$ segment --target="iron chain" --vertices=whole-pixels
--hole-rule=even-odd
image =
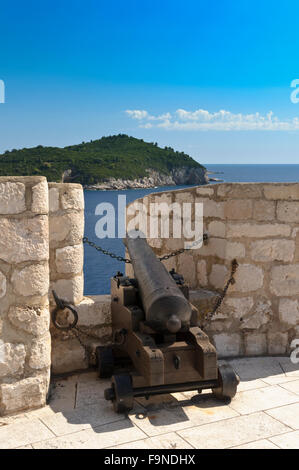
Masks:
[[[217,299],[214,307],[212,311],[208,313],[208,314],[205,319],[206,321],[206,326],[208,322],[212,321],[211,320],[214,316],[221,305],[226,295],[228,289],[230,285],[235,283],[235,281],[234,276],[238,267],[238,263],[236,259],[234,259],[231,264],[231,273],[229,278],[224,288]]]
[[[118,261],[122,261],[126,263],[131,263],[131,260],[115,254],[107,250],[106,250],[100,246],[89,240],[88,237],[83,237],[83,243],[84,243],[94,248],[98,251],[114,259],[117,259]]]
[[[128,264],[131,263],[131,260],[115,254],[107,250],[106,250],[100,246],[89,240],[88,237],[84,237],[82,242],[94,248],[98,251],[114,259],[117,259],[118,261],[122,261]],[[161,261],[167,260],[172,257],[176,256],[185,252],[193,248],[193,247],[198,245],[200,241],[206,241],[208,238],[208,234],[205,233],[201,239],[194,242],[187,248],[182,248],[178,250],[172,252],[159,258],[157,258]]]

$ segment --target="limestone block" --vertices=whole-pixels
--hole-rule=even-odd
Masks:
[[[209,313],[213,310],[217,300],[219,298],[219,294],[210,290],[204,289],[198,289],[194,290],[189,290],[189,299],[191,303],[199,310],[200,315],[202,319]]]
[[[56,339],[52,339],[52,351],[51,366],[53,374],[57,374],[69,372],[88,368],[88,360],[87,360],[84,348],[80,345],[77,339],[66,340],[64,341]]]
[[[49,330],[50,316],[48,307],[28,307],[30,306],[18,307],[14,306],[9,309],[8,317],[11,323],[16,327],[22,330],[35,336],[41,336]]]
[[[201,203],[203,203],[203,216],[206,217],[210,217],[224,219],[225,217],[225,203],[223,202],[218,202],[211,199],[206,198],[204,199],[196,199],[196,202]]]
[[[0,298],[4,297],[6,293],[6,278],[4,274],[0,271]]]
[[[20,270],[16,269],[13,272],[11,279],[14,291],[18,294],[24,296],[30,296],[37,295],[41,296],[45,295],[48,291],[49,285],[49,267],[47,262],[43,264],[34,264],[26,267]]]
[[[226,257],[227,240],[223,238],[218,238],[210,237],[207,244],[201,247],[199,252],[200,256],[217,256],[218,258],[225,259]]]
[[[33,341],[31,345],[31,350],[29,362],[29,366],[33,369],[42,369],[46,367],[50,366],[51,358],[51,339],[50,332],[43,336],[43,337]]]
[[[266,198],[272,200],[299,200],[299,185],[297,182],[296,184],[278,185],[265,185],[264,188],[264,193]]]
[[[295,243],[293,240],[275,239],[268,239],[266,240],[261,240],[251,243],[251,258],[256,261],[266,262],[269,261],[283,261],[288,262],[292,261],[294,257],[295,247]]]
[[[195,287],[196,285],[196,275],[194,257],[190,254],[184,253],[179,256],[178,261],[178,272],[183,275],[186,282],[190,287]]]
[[[240,326],[241,329],[256,330],[260,329],[264,325],[270,322],[271,318],[273,314],[271,306],[271,301],[265,297],[258,299],[256,304],[249,315],[246,317],[244,319]]]
[[[264,276],[263,271],[261,268],[254,265],[246,264],[240,264],[235,275],[235,279],[236,283],[231,287],[232,291],[239,292],[248,292],[255,291],[263,286],[263,282]]]
[[[238,242],[232,242],[228,241],[224,238],[217,238],[211,237],[206,245],[203,245],[200,249],[200,253],[199,251],[200,256],[216,256],[219,258],[224,259],[243,258],[245,255],[245,248],[243,244]]]
[[[48,186],[47,181],[43,181],[39,183],[32,187],[32,201],[31,210],[33,213],[46,214],[47,214],[49,210],[48,191]]]
[[[51,285],[51,291],[53,288],[59,297],[73,304],[78,304],[83,298],[83,275],[73,277],[72,279],[62,279],[58,280]]]
[[[272,236],[285,237],[289,237],[291,232],[291,228],[287,225],[283,224],[266,224],[234,223],[228,223],[227,226],[227,236],[230,238],[252,237],[257,238],[274,237]]]
[[[229,184],[226,183],[218,185],[217,194],[219,197],[234,198],[239,199],[258,198],[262,198],[262,190],[263,184],[251,183],[237,183]]]
[[[220,333],[213,336],[214,341],[217,352],[220,357],[230,357],[237,356],[241,354],[241,339],[239,334],[235,333],[230,334],[228,333]]]
[[[268,333],[268,353],[277,355],[278,354],[285,354],[287,349],[288,339],[288,334],[286,333],[277,332],[275,333]]]
[[[16,375],[23,372],[26,354],[25,347],[23,344],[19,344],[5,343],[0,339],[0,377]]]
[[[245,257],[245,247],[242,243],[236,242],[229,242],[229,240],[226,244],[226,249],[225,258],[229,260],[231,260],[235,258],[239,259]]]
[[[163,240],[160,238],[148,238],[147,241],[149,245],[153,248],[158,248],[158,249],[162,247]]]
[[[299,295],[299,264],[295,264],[293,265],[289,265],[273,266],[271,270],[271,274],[270,289],[273,294],[284,297],[286,296]]]
[[[254,200],[253,214],[253,218],[258,221],[266,221],[273,220],[275,217],[275,203],[271,201],[260,200],[256,200],[255,202]]]
[[[175,257],[173,257],[171,258],[163,261],[163,265],[164,265],[168,272],[172,270],[173,269],[177,270],[177,266],[176,262]],[[126,264],[126,273],[130,273],[126,275],[128,275],[132,277],[134,277],[134,272],[131,265],[130,264]],[[133,276],[130,275],[131,272],[133,272]],[[128,268],[128,272],[127,270]]]
[[[299,303],[297,299],[282,298],[279,302],[279,317],[280,321],[284,323],[290,327],[294,326],[299,325]]]
[[[208,225],[208,232],[211,236],[218,237],[225,237],[226,235],[226,227],[224,223],[220,221],[214,220]]]
[[[194,201],[194,194],[191,192],[187,190],[183,191],[177,191],[175,194],[175,202],[177,202],[181,204],[186,203],[193,203]]]
[[[69,246],[63,247],[65,248],[56,249],[56,260],[55,258],[56,264],[57,272],[62,273],[81,273],[83,268],[83,247],[82,243],[77,245]]]
[[[142,201],[145,205],[147,208],[149,204],[158,204],[164,202],[168,204],[171,204],[172,200],[172,193],[165,192],[161,192],[163,193],[151,194],[143,198]],[[185,191],[178,191],[174,194],[179,197],[179,199],[184,201],[184,198],[188,199],[190,193],[193,201],[193,195],[187,190],[183,190]],[[181,196],[178,195],[183,195]]]
[[[83,191],[82,187],[74,187],[71,185],[64,185],[61,194],[61,203],[62,209],[66,210],[68,209],[79,210],[83,210],[84,208],[84,198]]]
[[[25,196],[25,184],[18,182],[11,182],[0,182],[0,214],[17,214],[26,211]]]
[[[227,282],[228,271],[225,265],[215,264],[212,267],[211,273],[209,277],[209,280],[210,284],[216,288],[218,288],[222,289],[224,287],[226,280]]]
[[[281,221],[288,222],[293,222],[298,223],[299,221],[299,201],[297,202],[289,202],[279,201],[277,204],[277,219]]]
[[[84,217],[82,212],[72,212],[61,215],[55,216],[50,217],[49,221],[50,241],[50,246],[52,246],[53,242],[57,242],[64,241],[70,244],[77,244],[81,242],[83,236],[84,230]]]
[[[103,324],[107,324],[111,323],[111,299],[110,295],[99,295],[97,296],[84,297],[82,301],[76,306],[76,311],[77,309],[79,319],[78,324],[80,326],[93,326]]]
[[[252,297],[242,297],[238,298],[234,297],[226,297],[223,303],[223,307],[226,311],[230,312],[230,315],[237,319],[243,319],[244,316],[247,315],[253,306],[254,302]]]
[[[197,263],[197,277],[199,286],[206,286],[208,283],[207,272],[207,268],[206,261],[204,260],[199,260]]]
[[[37,216],[31,219],[0,219],[0,231],[1,235],[0,240],[0,259],[1,259],[9,263],[20,263],[24,261],[35,260],[47,260],[49,256],[48,241],[48,216]]]
[[[168,238],[170,239],[165,239],[165,249],[163,252],[163,254],[165,254],[171,251],[175,251],[184,247],[184,240],[180,238]]]
[[[59,210],[59,189],[57,188],[52,188],[50,189],[49,190],[49,212],[55,212]]]
[[[299,230],[296,234],[295,241],[295,251],[294,260],[295,262],[299,262]]]
[[[36,377],[27,378],[11,384],[0,384],[0,411],[4,414],[12,413],[32,408],[36,408],[45,405],[49,382],[48,377],[44,376],[34,376]]]
[[[259,355],[263,355],[266,354],[267,350],[267,343],[266,334],[260,333],[246,333],[245,336],[244,340],[245,346],[245,354],[249,356]]]
[[[200,196],[212,196],[214,193],[214,188],[209,186],[210,187],[200,187],[196,188],[196,194]]]
[[[244,220],[252,218],[252,211],[253,207],[252,200],[248,199],[239,199],[234,200],[228,200],[225,208],[225,215],[227,219],[236,220]]]

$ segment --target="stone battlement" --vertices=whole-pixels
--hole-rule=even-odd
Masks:
[[[168,269],[174,268],[183,276],[192,289],[207,289],[219,291],[223,288],[230,272],[231,260],[236,258],[239,264],[236,276],[236,283],[230,287],[227,295],[221,307],[206,331],[213,340],[220,355],[225,356],[289,354],[292,339],[299,338],[299,183],[221,183],[148,195],[140,200],[148,209],[151,203],[168,202],[203,202],[203,229],[209,233],[209,243],[196,250],[191,250],[166,261]],[[147,240],[155,251],[160,256],[183,247],[184,239],[169,239],[158,238]],[[130,275],[130,265],[125,265]]]
[[[105,344],[111,341],[110,295],[83,297],[83,264],[84,202],[82,185],[48,183],[44,177],[29,177],[0,177],[0,415],[43,406],[46,402],[51,372],[57,374],[88,368],[94,361],[93,351],[98,344]],[[223,304],[207,330],[221,356],[238,356],[289,354],[292,339],[299,337],[299,184],[261,183],[223,183],[153,194],[141,199],[148,206],[152,202],[203,202],[204,218],[204,229],[210,236],[208,244],[165,261],[168,269],[174,268],[183,275],[191,288],[191,300],[203,314],[210,311],[229,274],[231,260],[236,257],[239,264],[235,285],[231,286]],[[52,288],[61,297],[74,305],[79,315],[78,325],[83,332],[92,333],[92,338],[86,337],[87,350],[80,344],[71,331],[63,332],[54,328],[50,321],[50,311],[53,307]],[[156,254],[160,256],[182,247],[184,239],[148,239]],[[130,265],[126,265],[129,274],[133,275]]]

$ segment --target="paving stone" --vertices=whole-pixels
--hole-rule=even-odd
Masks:
[[[100,380],[96,371],[88,371],[55,380],[49,405],[29,412],[0,419],[0,447],[9,448],[97,448],[111,447],[116,448],[166,449],[195,447],[200,448],[272,448],[276,446],[291,448],[296,446],[299,438],[298,431],[290,432],[290,428],[297,430],[299,420],[298,375],[298,365],[293,365],[288,357],[247,358],[228,360],[241,377],[237,395],[229,405],[215,399],[207,389],[200,395],[195,391],[151,397],[148,401],[141,398],[134,404],[134,408],[128,418],[114,413],[111,405],[100,396],[109,384],[109,380]],[[77,390],[77,408],[74,410],[76,388]],[[281,385],[268,386],[273,382]],[[247,416],[239,416],[248,413],[252,413]]]
[[[111,447],[111,449],[128,449],[128,447],[131,449],[192,449],[193,447],[175,433],[170,433],[158,437],[154,437],[136,441]]]
[[[295,378],[293,377],[288,377],[286,374],[282,373],[277,375],[267,377],[262,379],[266,384],[271,385],[279,385],[287,383],[295,380]]]
[[[283,449],[299,449],[299,431],[293,431],[295,432],[291,432],[277,436],[270,438],[270,441],[277,445],[278,446]]]
[[[114,412],[111,405],[105,400],[99,400],[96,404],[73,410],[65,411],[50,415],[40,417],[43,422],[56,436],[60,436],[80,431],[81,430],[97,427],[104,424],[125,419],[125,417]]]
[[[268,414],[279,421],[286,425],[295,430],[299,430],[299,398],[297,398],[298,402],[291,405],[288,405],[284,406],[274,409],[268,410],[267,413]]]
[[[45,439],[53,438],[53,433],[42,423],[37,419],[30,419],[24,418],[24,420],[5,426],[0,426],[0,449],[8,449],[15,448]]]
[[[247,414],[253,413],[259,411],[265,410],[293,403],[298,401],[298,396],[292,393],[287,391],[276,385],[262,388],[255,390],[253,394],[251,391],[246,391],[238,393],[235,397],[230,404],[230,407],[242,415]]]
[[[282,369],[280,365],[279,361],[274,358],[270,357],[259,357],[257,358],[252,358],[232,359],[228,361],[232,366],[240,377],[241,380],[245,381],[259,379],[263,380],[268,377],[283,373]]]
[[[233,449],[278,449],[280,448],[273,443],[266,439],[260,439],[262,440],[255,441],[245,444],[244,444],[237,446],[231,448]]]
[[[178,432],[179,435],[196,448],[200,449],[207,448],[227,448],[247,443],[252,441],[261,439],[287,432],[289,428],[262,412],[246,416],[242,416],[238,417],[187,429]]]
[[[194,397],[198,396],[198,391],[192,391],[190,392],[178,393],[157,395],[151,396],[147,399],[144,397],[139,397],[134,400],[148,411],[159,410],[165,406],[182,406],[185,404],[190,404],[190,400]]]
[[[28,445],[17,447],[17,449],[33,449],[32,445],[28,444]]]
[[[52,383],[49,404],[52,409],[56,411],[62,411],[71,410],[75,408],[75,403],[77,382],[72,377],[60,380],[56,380]]]
[[[111,384],[111,379],[104,380],[104,379],[99,380],[98,378],[91,381],[81,382],[77,384],[76,407],[77,408],[83,407],[92,404],[96,404],[100,400],[104,400],[104,391],[106,388],[110,388]],[[110,405],[106,402],[108,407]]]
[[[240,382],[237,389],[238,391],[238,392],[250,390],[254,390],[259,388],[266,387],[267,385],[263,380],[259,379],[254,379],[256,380],[242,381]]]
[[[230,418],[238,414],[226,404],[211,397],[211,395],[199,396],[193,405],[163,408],[158,410],[136,413],[130,413],[129,417],[131,421],[143,430],[149,436],[153,436],[172,432],[186,428],[200,425],[219,420]]]
[[[289,357],[284,357],[279,359],[279,362],[283,370],[288,377],[299,377],[299,363],[295,364],[292,363]]]
[[[84,371],[79,373],[76,377],[77,382],[79,383],[88,382],[92,383],[94,381],[98,379],[98,371],[90,370],[86,371]],[[104,381],[105,383],[107,382],[103,379],[100,380]]]
[[[134,441],[146,438],[146,436],[139,428],[135,426],[127,419],[121,421],[115,422],[92,429],[88,429],[57,438],[40,442],[33,445],[34,449],[67,449],[71,448],[82,449],[96,449],[105,448],[127,443],[129,448],[131,447],[131,441]]]
[[[283,384],[280,386],[287,390],[297,394],[299,395],[299,380],[294,380],[296,381],[291,381],[285,384]]]

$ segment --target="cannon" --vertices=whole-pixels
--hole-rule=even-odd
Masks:
[[[111,387],[105,390],[104,395],[106,399],[112,401],[114,410],[119,413],[126,412],[132,409],[134,397],[147,397],[168,393],[196,390],[200,393],[204,389],[211,389],[214,395],[222,399],[232,399],[236,393],[239,379],[229,364],[223,364],[218,367],[217,354],[207,335],[199,326],[199,312],[189,301],[189,290],[182,277],[173,270],[169,272],[156,256],[144,238],[133,238],[128,236],[125,241],[134,271],[135,278],[130,278],[119,272],[111,279],[111,302],[112,324],[114,343],[110,346],[96,348],[98,372],[101,378],[111,377]]]

